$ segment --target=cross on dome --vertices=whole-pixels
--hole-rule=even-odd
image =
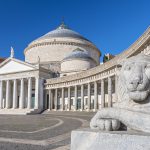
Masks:
[[[62,21],[60,25],[57,29],[69,29],[67,25],[66,25],[64,21],[64,17],[63,16]]]

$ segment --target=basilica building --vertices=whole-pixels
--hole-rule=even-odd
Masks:
[[[0,114],[33,114],[40,113],[44,111],[96,111],[104,107],[113,107],[113,104],[118,101],[117,94],[117,74],[119,71],[121,66],[119,64],[122,60],[141,53],[149,55],[150,51],[150,27],[128,48],[116,56],[110,55],[106,55],[104,63],[100,63],[101,52],[92,42],[62,23],[60,26],[35,40],[30,43],[24,50],[25,61],[19,60],[15,58],[15,52],[12,47],[10,55],[7,59],[0,58]]]

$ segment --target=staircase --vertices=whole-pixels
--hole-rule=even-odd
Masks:
[[[28,115],[37,114],[41,113],[42,110],[38,109],[0,109],[0,116],[1,114],[4,115]]]

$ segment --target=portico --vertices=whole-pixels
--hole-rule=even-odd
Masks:
[[[35,87],[36,79],[37,78],[31,77],[27,78],[15,79],[5,80],[1,80],[0,83],[0,108],[3,109],[30,109],[35,108],[36,105],[38,105],[38,101],[35,101],[35,93],[37,93],[36,90],[39,90]]]
[[[0,114],[4,112],[6,112],[6,114],[11,114],[11,113],[15,114],[15,111],[18,115],[18,111],[21,114],[37,113],[43,110],[43,88],[44,80],[42,76],[41,77],[39,73],[44,74],[44,70],[47,74],[46,70],[42,69],[39,65],[32,65],[10,57],[6,60],[0,65]]]

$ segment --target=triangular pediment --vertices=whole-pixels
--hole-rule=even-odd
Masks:
[[[12,58],[8,58],[8,59],[4,61],[4,62],[0,64],[0,74],[5,74],[10,73],[21,72],[35,70],[36,68],[36,67],[32,65],[17,59]]]

